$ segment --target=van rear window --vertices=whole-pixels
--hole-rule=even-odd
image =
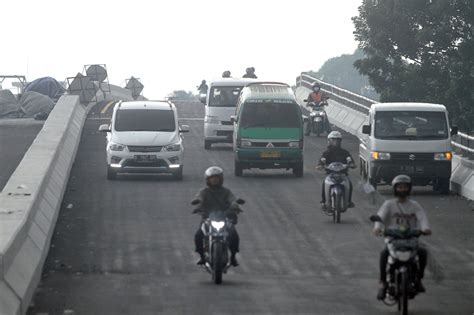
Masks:
[[[209,106],[216,107],[235,107],[237,103],[240,93],[243,87],[239,86],[219,86],[217,87],[212,87],[210,92],[209,99]]]
[[[375,115],[375,130],[374,128],[375,137],[381,139],[394,139],[401,140],[405,139],[410,140],[427,140],[448,139],[448,133],[446,117],[445,112],[411,111],[378,111]]]
[[[243,128],[261,127],[270,128],[301,128],[301,113],[298,105],[292,102],[250,102],[252,103],[247,103],[243,106],[240,119],[240,126]]]
[[[174,112],[171,110],[162,110],[140,109],[128,109],[124,110],[118,110],[116,114],[115,123],[115,131],[157,131],[172,132],[176,130]]]

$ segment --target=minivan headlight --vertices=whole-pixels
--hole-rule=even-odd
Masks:
[[[242,140],[240,143],[241,147],[250,147],[252,146],[252,142],[248,140]]]
[[[391,156],[390,153],[386,152],[382,152],[372,151],[371,156],[372,160],[390,160]]]
[[[109,146],[110,150],[115,151],[122,151],[124,150],[126,146],[121,144],[111,142]]]
[[[434,156],[434,160],[437,161],[448,161],[452,160],[452,152],[446,152],[442,153],[435,153]]]
[[[169,152],[180,151],[181,149],[181,144],[179,143],[175,143],[173,144],[167,145],[162,148],[162,152]]]

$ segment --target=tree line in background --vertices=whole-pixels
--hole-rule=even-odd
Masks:
[[[474,1],[470,0],[364,0],[359,9],[359,15],[353,18],[355,29],[355,37],[363,54],[354,64],[361,74],[368,76],[370,84],[380,95],[380,101],[407,101],[440,103],[447,106],[453,123],[458,125],[462,131],[470,132],[474,131]]]

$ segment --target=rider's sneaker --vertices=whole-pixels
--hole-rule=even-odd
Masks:
[[[415,282],[415,289],[418,293],[422,293],[426,292],[426,290],[421,281],[422,280],[419,280]]]
[[[380,300],[384,300],[386,296],[387,290],[387,283],[381,283],[381,285],[378,291],[377,295],[377,299]]]
[[[235,255],[231,255],[230,260],[230,264],[235,267],[237,267],[239,264],[237,260]]]
[[[206,262],[205,258],[202,254],[199,260],[198,260],[196,264],[199,265],[204,265]]]
[[[348,208],[354,208],[355,206],[355,205],[352,201],[348,203]]]
[[[321,208],[323,211],[327,212],[328,210],[328,208],[325,202],[320,202]]]

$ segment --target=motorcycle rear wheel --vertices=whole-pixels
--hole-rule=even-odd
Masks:
[[[340,195],[336,195],[333,197],[334,201],[333,206],[334,204],[333,219],[334,223],[340,223],[341,218],[342,204],[342,196]]]

